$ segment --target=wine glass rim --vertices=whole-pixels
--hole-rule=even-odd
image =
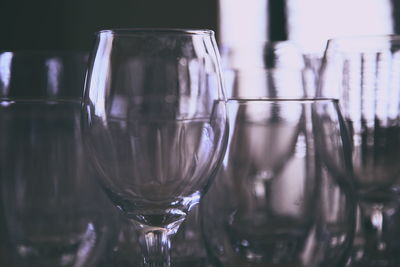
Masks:
[[[44,97],[31,97],[33,98],[25,97],[0,97],[0,106],[7,106],[12,104],[21,103],[41,103],[48,104],[65,103],[78,104],[82,104],[82,100],[81,98],[67,97],[48,97],[42,96]]]
[[[23,49],[21,50],[0,50],[0,54],[6,54],[6,53],[18,56],[48,57],[71,56],[81,56],[83,57],[88,56],[89,52],[88,51],[78,50],[27,50]]]
[[[349,45],[353,45],[357,44],[364,45],[370,44],[375,42],[379,43],[384,42],[392,42],[399,43],[400,45],[400,35],[393,34],[389,34],[387,35],[366,35],[352,36],[348,36],[333,38],[328,40],[328,46],[336,45],[343,46],[345,47]]]
[[[332,102],[337,103],[339,99],[331,98],[230,98],[226,100],[226,102],[245,103],[252,103],[261,102],[276,103],[280,102],[282,103],[286,102],[303,103],[311,103],[328,102]]]
[[[209,29],[196,29],[176,28],[118,28],[114,29],[106,29],[98,31],[96,35],[104,35],[102,34],[111,35],[126,35],[130,36],[143,35],[156,35],[154,34],[161,35],[194,35],[207,36],[214,35],[214,31]]]

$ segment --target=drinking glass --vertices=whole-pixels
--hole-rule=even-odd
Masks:
[[[400,247],[398,243],[400,232],[397,226],[400,222],[400,200],[399,196],[400,182],[400,167],[398,163],[400,158],[400,93],[400,36],[375,36],[373,37],[355,37],[330,40],[328,44],[324,59],[319,90],[319,94],[325,96],[332,96],[338,98],[343,112],[345,122],[351,137],[352,172],[346,172],[347,176],[352,178],[357,189],[358,207],[358,215],[357,232],[353,248],[352,256],[349,261],[349,266],[398,266],[400,262]],[[337,172],[344,172],[340,166],[336,166]]]
[[[84,99],[84,133],[87,150],[94,164],[101,185],[112,201],[136,227],[144,258],[143,266],[170,266],[170,237],[176,232],[189,211],[197,204],[210,183],[222,157],[227,138],[228,127],[218,54],[213,32],[208,30],[155,29],[121,29],[102,31],[98,33],[94,52],[90,63]]]
[[[314,117],[319,116],[314,110],[321,108],[328,109],[333,115],[338,115],[337,105],[333,100],[295,99],[230,99],[227,103],[227,107],[231,129],[227,151],[217,177],[201,205],[204,233],[210,254],[215,258],[217,265],[228,266],[286,266],[294,267],[307,266],[343,266],[347,249],[351,243],[354,226],[354,206],[347,183],[337,183],[323,165],[316,149]],[[337,135],[337,139],[341,139],[343,135]]]
[[[102,259],[106,251],[111,247],[113,236],[111,216],[107,208],[97,206],[104,201],[91,177],[85,161],[80,128],[81,100],[87,56],[83,53],[31,52],[1,52],[0,57],[0,200],[2,242],[7,259],[0,261],[8,266],[94,266]]]

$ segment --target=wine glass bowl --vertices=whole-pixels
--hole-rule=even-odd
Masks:
[[[91,148],[96,147],[90,152],[96,154],[96,167],[105,174],[101,182],[112,201],[120,207],[127,216],[143,224],[165,226],[178,222],[185,217],[187,211],[198,202],[203,188],[207,185],[209,172],[215,167],[216,159],[211,158],[209,153],[214,153],[219,144],[217,143],[223,133],[210,122],[203,120],[163,121],[157,118],[153,120],[128,122],[126,128],[121,128],[121,122],[109,119],[107,135],[94,133],[98,143],[87,142]],[[115,169],[107,169],[106,164]]]
[[[350,136],[351,148],[351,171],[343,174],[353,179],[358,198],[359,214],[357,231],[350,266],[397,266],[400,262],[398,255],[400,251],[394,240],[398,240],[399,232],[393,229],[392,225],[398,224],[398,215],[400,211],[398,204],[398,196],[400,181],[399,177],[400,169],[398,164],[400,147],[399,102],[400,40],[400,36],[367,36],[365,37],[339,38],[329,41],[323,62],[319,90],[321,96],[332,96],[338,98],[343,114],[344,120]],[[332,168],[341,171],[341,167],[337,165]]]
[[[85,193],[83,178],[83,166],[72,158],[77,160],[81,158],[79,144],[76,139],[79,132],[73,134],[74,120],[79,117],[80,107],[79,102],[71,103],[59,103],[28,101],[2,101],[0,120],[3,127],[1,147],[3,152],[1,158],[2,194],[9,235],[15,245],[16,252],[20,258],[30,263],[41,262],[45,266],[56,264],[68,266],[77,260],[79,248],[86,242],[93,243],[96,236],[88,210],[77,204],[88,201],[83,197]]]
[[[190,209],[197,204],[213,177],[224,151],[228,130],[218,53],[212,31],[203,30],[155,29],[122,29],[102,31],[98,33],[95,49],[89,69],[84,100],[84,134],[87,151],[97,171],[100,183],[112,201],[128,218],[132,219],[142,236],[146,264],[165,253],[165,257],[156,261],[169,265],[168,247],[170,235],[174,234]],[[155,253],[150,250],[155,249],[159,241],[164,242],[164,246]],[[147,259],[147,252],[153,259]]]
[[[226,154],[216,180],[201,205],[202,213],[203,231],[210,253],[221,266],[337,266],[345,260],[345,251],[352,239],[352,235],[354,212],[352,202],[348,192],[322,167],[322,162],[318,155],[315,134],[318,130],[314,124],[315,118],[314,110],[321,106],[328,107],[336,105],[330,100],[298,99],[229,99],[227,105],[231,130]]]
[[[87,54],[68,52],[44,52],[0,52],[0,60],[2,64],[0,71],[0,199],[0,217],[1,237],[9,262],[2,258],[1,262],[9,266],[88,266],[98,264],[113,243],[112,212],[105,206],[99,207],[104,199],[93,180],[89,169],[86,165],[81,133],[81,102]]]

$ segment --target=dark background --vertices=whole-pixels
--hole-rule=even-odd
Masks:
[[[94,37],[93,32],[107,28],[136,27],[163,27],[186,28],[208,28],[216,30],[217,24],[217,0],[0,0],[0,50],[24,50],[29,49],[42,50],[46,49],[57,50],[89,50]]]
[[[0,50],[90,50],[94,37],[93,33],[101,29],[112,28],[143,27],[197,28],[207,28],[212,29],[218,33],[218,0],[0,0]],[[285,0],[269,0],[269,38],[273,41],[287,39],[286,29]],[[400,0],[391,0],[394,9],[393,16],[395,23],[395,31],[400,34]]]
[[[101,29],[110,28],[145,27],[199,28],[205,28],[212,29],[218,33],[218,0],[0,0],[0,50],[89,50],[92,44],[94,37],[93,33]],[[270,5],[270,36],[271,40],[286,40],[285,26],[284,0],[271,0]]]

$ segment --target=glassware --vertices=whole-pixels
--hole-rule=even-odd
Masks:
[[[105,203],[102,207],[96,206],[105,201],[90,176],[90,172],[85,161],[80,128],[81,99],[87,56],[83,53],[29,52],[2,52],[0,56],[0,202],[2,237],[6,258],[0,261],[8,266],[95,266],[104,256],[105,252],[111,248],[113,236],[111,217]]]
[[[184,267],[188,266],[195,267],[202,267],[211,266],[211,264],[205,245],[202,233],[199,206],[195,206],[190,212],[180,226],[178,231],[171,239],[171,257],[173,260],[172,266],[177,267]],[[123,266],[139,266],[142,259],[142,255],[139,243],[139,237],[133,224],[127,217],[120,213],[117,220],[118,224],[114,227],[118,229],[118,240],[112,250],[107,253],[106,261],[102,261],[100,265],[96,265],[96,267]]]
[[[358,206],[358,218],[357,231],[349,266],[396,266],[400,264],[400,247],[398,243],[400,232],[397,226],[400,222],[400,212],[399,197],[400,181],[399,177],[400,141],[399,107],[400,101],[400,36],[374,36],[372,37],[358,37],[330,40],[324,58],[319,95],[339,98],[345,121],[351,137],[352,172],[346,174],[353,179],[357,190]],[[344,171],[338,165],[336,171]]]
[[[87,150],[97,170],[100,183],[111,200],[134,224],[140,235],[139,239],[144,257],[143,264],[147,266],[170,266],[170,237],[176,232],[189,211],[199,202],[202,195],[209,185],[223,155],[228,131],[218,52],[212,31],[205,30],[153,29],[123,29],[119,30],[106,30],[98,33],[95,49],[89,70],[84,101],[84,133]]]
[[[341,266],[346,258],[346,249],[351,243],[354,226],[354,206],[350,196],[349,186],[345,183],[339,184],[323,167],[316,151],[314,120],[318,113],[313,112],[318,108],[327,109],[334,115],[338,115],[335,102],[328,100],[296,99],[232,99],[227,101],[227,107],[231,129],[227,150],[220,172],[201,205],[204,233],[208,248],[218,264],[224,266]]]

